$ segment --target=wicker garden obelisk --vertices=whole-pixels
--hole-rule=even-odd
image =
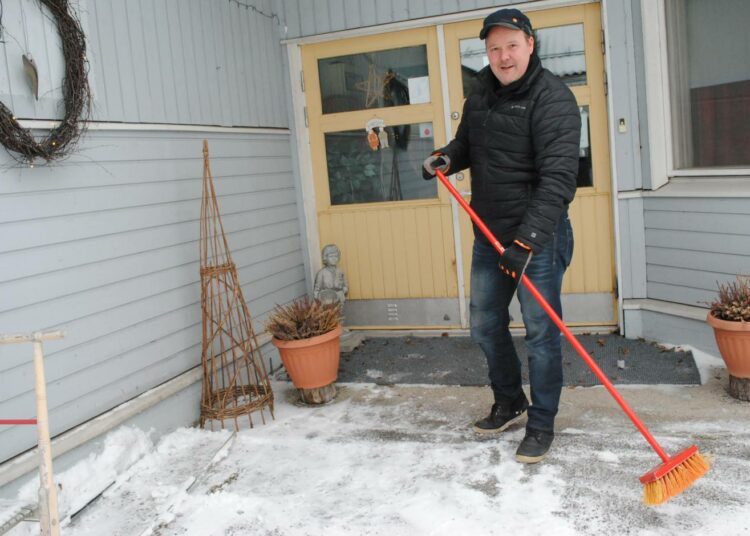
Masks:
[[[202,356],[203,382],[201,400],[200,424],[203,428],[208,420],[212,429],[215,421],[219,421],[223,429],[225,420],[233,420],[235,429],[239,429],[239,417],[247,415],[252,428],[252,412],[259,412],[261,420],[265,423],[264,411],[268,409],[273,419],[273,394],[238,278],[237,271],[229,250],[220,215],[210,168],[208,142],[204,139],[203,146],[204,164],[200,227],[200,257],[202,328]]]

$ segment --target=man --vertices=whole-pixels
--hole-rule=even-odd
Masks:
[[[562,385],[561,332],[523,285],[518,286],[524,272],[560,316],[562,276],[572,257],[573,237],[566,209],[575,195],[581,122],[576,100],[565,84],[541,65],[530,20],[519,9],[502,9],[486,17],[479,36],[485,43],[489,65],[478,73],[478,89],[467,97],[455,139],[425,159],[423,175],[426,180],[434,177],[436,167],[451,174],[470,167],[472,180],[472,207],[507,249],[501,257],[476,226],[471,273],[470,334],[485,353],[495,402],[488,416],[474,423],[477,433],[500,432],[520,420],[528,408],[526,433],[515,454],[518,461],[535,464],[546,456],[554,438],[554,426]],[[509,330],[509,305],[516,288],[521,306],[529,358],[530,407],[522,388],[521,367]]]

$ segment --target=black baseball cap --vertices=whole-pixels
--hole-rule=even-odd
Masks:
[[[478,38],[484,40],[492,27],[500,26],[523,31],[530,36],[532,35],[532,26],[530,21],[527,16],[517,9],[501,9],[489,15],[484,19],[483,25]]]

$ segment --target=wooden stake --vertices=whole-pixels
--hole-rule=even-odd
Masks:
[[[738,378],[729,374],[729,392],[731,396],[739,400],[746,401],[750,401],[750,378]]]
[[[33,342],[34,352],[35,389],[36,397],[40,487],[39,495],[40,535],[45,536],[60,536],[60,530],[57,491],[56,485],[54,481],[49,423],[43,350],[42,341],[64,338],[64,332],[59,331],[51,332],[36,332],[30,335],[22,334],[0,336],[0,344],[7,344],[29,342]]]
[[[41,339],[34,339],[34,356],[35,384],[37,408],[37,418],[38,446],[40,461],[39,469],[40,477],[39,502],[40,506],[40,527],[42,536],[60,536],[57,494],[57,490],[53,475],[51,445],[50,437],[43,350]]]

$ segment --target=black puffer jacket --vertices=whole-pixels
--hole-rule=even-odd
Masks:
[[[515,238],[531,247],[534,252],[541,250],[551,237],[561,213],[574,198],[578,170],[581,121],[576,100],[569,88],[554,75],[542,67],[537,57],[533,56],[525,76],[507,87],[501,87],[488,65],[477,74],[477,91],[467,97],[455,139],[439,151],[451,158],[450,174],[470,167],[472,182],[472,207],[502,243],[509,246]],[[475,236],[483,240],[483,235],[475,228]]]

